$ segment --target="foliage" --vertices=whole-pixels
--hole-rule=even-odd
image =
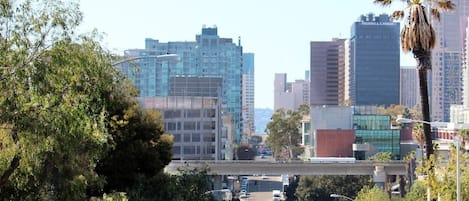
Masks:
[[[467,129],[460,129],[459,131],[459,135],[463,136],[464,137],[469,137],[469,130]]]
[[[296,193],[295,193],[299,183],[300,177],[301,176],[294,176],[293,179],[291,179],[287,188],[286,189],[286,201],[295,201],[297,200]]]
[[[423,155],[423,150],[425,142],[425,137],[423,129],[423,124],[421,123],[413,123],[412,133],[412,137],[414,141],[415,141],[419,144],[419,148],[420,148],[422,152],[422,157]]]
[[[6,196],[19,199],[76,200],[86,197],[85,190],[87,185],[96,183],[99,187],[100,180],[94,171],[95,163],[101,156],[105,148],[108,138],[106,126],[106,107],[108,103],[107,99],[112,91],[116,77],[104,50],[100,49],[99,44],[86,37],[77,43],[69,41],[56,41],[51,48],[42,52],[41,58],[37,58],[27,66],[23,66],[24,71],[16,71],[15,75],[8,77],[1,83],[4,87],[12,85],[11,90],[4,90],[0,102],[0,109],[6,114],[1,118],[2,124],[11,126],[9,131],[12,135],[18,133],[20,145],[17,150],[21,157],[21,165],[15,169],[11,179],[17,181],[8,184],[2,192]],[[25,71],[29,73],[21,74]]]
[[[427,189],[424,183],[420,181],[416,181],[412,186],[409,192],[406,194],[405,199],[407,201],[425,201],[427,200],[426,195]]]
[[[137,182],[129,189],[128,194],[129,200],[142,201],[164,200],[181,201],[191,200],[206,201],[210,201],[214,200],[211,194],[206,192],[211,190],[210,178],[207,174],[208,169],[194,169],[192,170],[180,170],[180,174],[176,175],[169,175],[161,172],[151,178],[139,177]]]
[[[357,201],[390,201],[390,199],[387,193],[380,188],[375,186],[376,187],[369,187],[367,186],[360,190],[360,191],[355,199]]]
[[[11,137],[11,146],[14,146],[15,154],[12,158],[4,159],[10,161],[8,166],[4,169],[1,168],[0,187],[3,187],[9,183],[10,177],[19,167],[23,152],[21,138],[29,133],[33,133],[44,134],[45,129],[39,127],[47,119],[38,119],[39,116],[43,115],[48,106],[55,101],[52,96],[47,100],[35,85],[38,77],[42,76],[42,70],[37,63],[45,51],[47,47],[52,45],[56,41],[67,39],[71,33],[73,28],[76,27],[81,19],[81,15],[76,5],[70,4],[66,6],[60,1],[14,1],[2,0],[0,4],[0,82],[2,89],[0,96],[0,110],[2,114],[0,118],[0,124]],[[46,123],[45,127],[50,126]]]
[[[369,160],[383,162],[388,162],[394,159],[393,158],[392,152],[379,152],[374,155],[369,157]]]
[[[377,113],[379,114],[386,115],[390,115],[391,117],[391,124],[394,125],[396,124],[396,120],[398,117],[403,115],[408,108],[402,105],[391,105],[387,107],[386,108],[381,106],[376,109],[378,110]]]
[[[301,135],[301,130],[300,132],[302,116],[300,111],[295,111],[279,109],[272,116],[271,121],[267,124],[266,128],[266,132],[268,135],[266,143],[272,150],[276,158],[282,157],[285,159],[291,159],[298,156],[300,151]]]
[[[332,201],[335,199],[330,197],[331,192],[349,197],[355,197],[357,194],[363,187],[371,184],[371,180],[370,176],[358,176],[348,175],[346,176],[303,176],[301,177],[296,191],[296,195],[299,201],[308,201],[315,200]]]
[[[103,194],[102,198],[98,198],[94,197],[91,198],[90,201],[128,201],[126,194],[122,192],[113,192],[115,193],[107,194]]]
[[[309,116],[310,114],[310,106],[307,104],[303,104],[299,106],[297,110],[301,115],[305,116]]]
[[[450,151],[450,157],[447,162],[446,166],[439,165],[436,171],[435,178],[426,180],[428,185],[429,182],[435,192],[440,195],[440,200],[445,201],[456,200],[456,188],[457,158],[457,150],[453,146]],[[460,157],[461,187],[461,196],[464,200],[469,198],[469,189],[463,187],[469,185],[469,169],[467,165],[465,165],[469,160],[469,155],[460,151]],[[438,159],[437,163],[441,162]],[[428,169],[423,169],[424,171]]]
[[[412,186],[411,190],[406,197],[406,200],[425,200],[426,198],[427,187],[430,187],[431,196],[436,199],[438,195],[440,201],[447,201],[456,200],[456,151],[453,146],[450,152],[450,157],[445,165],[441,165],[441,159],[436,159],[433,154],[428,160],[422,160],[423,166],[417,168],[417,174],[424,175],[422,181],[418,181]],[[469,154],[465,153],[460,153],[461,183],[461,197],[464,199],[469,197],[469,190],[462,187],[469,185],[469,167],[465,165],[469,160]]]
[[[108,109],[109,121],[108,129],[111,136],[109,143],[112,148],[106,154],[97,164],[96,170],[99,175],[105,176],[106,180],[106,184],[104,188],[104,192],[125,191],[128,186],[132,186],[140,176],[151,178],[159,173],[171,161],[172,153],[172,135],[164,134],[161,113],[153,110],[142,110],[139,105],[135,97],[137,91],[127,82],[123,82],[112,95],[111,103]]]

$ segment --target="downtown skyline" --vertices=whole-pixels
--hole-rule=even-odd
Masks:
[[[236,40],[240,37],[244,52],[251,52],[255,54],[255,108],[273,108],[273,89],[275,73],[287,73],[289,80],[303,79],[305,70],[309,70],[309,45],[310,41],[328,40],[335,38],[349,38],[351,25],[362,15],[369,13],[391,13],[394,8],[402,8],[403,4],[397,4],[390,8],[386,8],[373,4],[373,0],[341,1],[340,3],[323,0],[313,2],[302,0],[291,3],[280,1],[270,1],[262,0],[254,2],[245,0],[220,3],[214,0],[191,1],[187,0],[165,1],[152,1],[138,0],[131,4],[120,0],[114,1],[106,0],[98,1],[80,0],[81,7],[84,17],[84,22],[80,30],[86,32],[96,29],[103,34],[103,43],[108,49],[117,54],[123,54],[125,49],[143,48],[145,38],[153,38],[163,42],[174,41],[191,41],[195,39],[194,34],[198,32],[203,25],[218,27],[219,35]],[[414,65],[413,57],[409,54],[401,56],[401,65]]]

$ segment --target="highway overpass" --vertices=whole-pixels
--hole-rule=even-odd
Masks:
[[[392,175],[407,175],[406,165],[404,161],[377,162],[369,161],[356,161],[352,163],[345,163],[329,162],[319,163],[297,162],[276,162],[264,161],[242,160],[226,161],[204,160],[188,160],[184,161],[178,160],[173,160],[165,169],[166,172],[172,174],[177,174],[179,168],[180,169],[209,168],[209,174],[216,175],[252,175],[256,174],[277,175],[349,175],[375,175],[379,174]]]

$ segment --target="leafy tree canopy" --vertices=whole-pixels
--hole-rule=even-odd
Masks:
[[[333,193],[343,195],[349,197],[355,197],[357,194],[363,187],[371,184],[371,178],[368,176],[355,176],[350,175],[346,176],[301,176],[298,186],[296,190],[296,195],[299,201],[308,201],[315,200],[332,201],[336,199],[329,196]]]
[[[292,159],[298,155],[300,151],[301,135],[301,121],[303,117],[300,111],[295,111],[279,109],[272,116],[271,121],[267,124],[266,128],[266,132],[268,135],[266,143],[272,150],[276,158]]]
[[[365,187],[360,191],[355,199],[357,201],[390,201],[389,195],[382,189],[378,187],[374,187],[370,188],[371,187]]]

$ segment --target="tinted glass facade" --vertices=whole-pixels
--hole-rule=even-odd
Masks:
[[[352,24],[350,42],[350,76],[349,80],[350,90],[350,96],[353,105],[384,105],[399,104],[400,68],[400,28],[399,23],[391,22],[388,15],[382,15],[376,16],[371,14],[361,16],[359,21]]]
[[[391,152],[396,159],[400,159],[400,130],[396,129],[391,129],[391,117],[387,115],[353,115],[353,123],[355,131],[355,141],[359,143],[366,143],[370,144],[375,148],[377,152]]]

